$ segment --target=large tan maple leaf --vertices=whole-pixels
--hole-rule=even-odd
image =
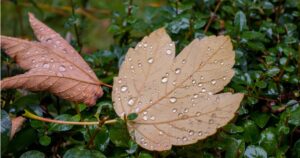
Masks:
[[[175,44],[171,40],[164,29],[158,29],[145,38],[133,49],[129,49],[125,59],[120,69],[119,75],[114,80],[114,86],[112,96],[114,103],[114,109],[121,118],[132,113],[137,113],[138,117],[134,120],[126,122],[132,137],[141,147],[151,150],[161,151],[170,149],[172,145],[185,145],[194,143],[215,133],[217,129],[225,125],[235,116],[235,112],[239,107],[243,94],[219,93],[230,81],[234,74],[232,67],[234,64],[234,53],[229,36],[211,36],[200,39],[195,39],[186,47],[182,51],[179,55],[175,57]]]
[[[76,51],[57,33],[35,18],[34,15],[29,13],[29,20],[31,25],[38,40],[39,41],[29,41],[11,37],[1,36],[1,48],[5,50],[5,53],[15,60],[23,69],[28,70],[26,73],[11,77],[1,80],[1,89],[18,88],[27,89],[33,91],[48,91],[64,99],[76,102],[83,102],[89,105],[94,105],[98,97],[102,96],[103,92],[100,86],[102,84],[88,65]]]

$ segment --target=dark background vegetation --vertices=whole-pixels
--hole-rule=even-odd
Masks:
[[[134,47],[142,37],[161,27],[165,27],[172,38],[176,43],[177,53],[193,39],[211,35],[225,34],[231,37],[236,54],[235,75],[231,82],[223,91],[242,92],[245,96],[235,119],[216,134],[195,144],[182,147],[173,147],[171,151],[159,152],[150,152],[139,147],[129,138],[123,122],[100,127],[94,126],[76,126],[52,124],[34,120],[27,120],[13,139],[9,140],[12,118],[22,115],[24,109],[43,117],[65,120],[82,121],[96,121],[107,116],[111,119],[116,118],[111,99],[111,89],[105,88],[105,96],[99,99],[96,106],[89,108],[82,104],[75,104],[58,98],[46,92],[33,93],[19,90],[6,90],[1,92],[1,151],[2,157],[32,157],[36,158],[45,157],[137,157],[141,158],[162,157],[187,157],[194,158],[209,157],[231,157],[264,158],[269,157],[280,158],[287,157],[300,158],[300,107],[299,103],[300,75],[300,47],[299,43],[300,21],[300,2],[296,0],[239,0],[233,1],[225,0],[221,2],[217,0],[169,0],[165,1],[155,0],[147,0],[143,1],[135,0],[52,0],[1,0],[1,34],[28,39],[35,39],[29,26],[27,13],[32,12],[42,21],[65,37],[72,38],[71,43],[82,55],[102,81],[112,84],[112,78],[117,75],[119,67],[129,47]],[[1,77],[12,76],[22,72],[18,66],[2,52],[1,65]]]

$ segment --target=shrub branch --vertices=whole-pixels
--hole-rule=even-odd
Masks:
[[[25,117],[32,119],[41,121],[46,122],[59,124],[72,125],[97,125],[101,124],[99,125],[106,124],[112,124],[116,122],[118,121],[116,119],[108,120],[103,121],[105,122],[100,121],[96,122],[82,122],[68,121],[58,120],[46,118],[38,116],[32,113],[27,110],[24,111],[26,112],[22,115]]]

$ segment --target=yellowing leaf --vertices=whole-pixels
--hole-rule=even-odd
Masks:
[[[118,77],[114,78],[113,98],[115,111],[121,118],[133,112],[139,114],[136,119],[127,122],[128,129],[132,136],[140,146],[149,150],[161,151],[170,149],[172,145],[184,145],[194,143],[215,133],[218,128],[223,126],[229,122],[234,116],[244,95],[227,93],[215,94],[224,88],[230,81],[234,74],[232,67],[234,63],[234,53],[229,37],[223,36],[212,36],[201,39],[203,40],[196,39],[189,44],[176,58],[175,55],[175,45],[171,40],[164,29],[158,29],[145,38],[137,45],[135,49],[129,49],[124,62],[121,67]]]
[[[100,83],[94,73],[88,65],[76,51],[57,33],[38,20],[31,14],[29,14],[29,21],[39,42],[34,42],[5,36],[1,36],[1,46],[10,57],[14,58],[19,65],[24,69],[29,71],[23,74],[1,80],[1,88],[5,89],[10,88],[22,88],[34,91],[49,91],[62,98],[72,101],[79,102],[83,102],[89,105],[94,105],[98,97],[102,96],[103,92],[100,86]]]

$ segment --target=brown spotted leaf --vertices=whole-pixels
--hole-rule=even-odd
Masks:
[[[219,93],[230,81],[234,74],[232,67],[234,64],[234,53],[229,36],[212,36],[194,40],[186,47],[182,51],[179,55],[175,57],[175,45],[171,40],[164,29],[158,29],[142,40],[135,48],[129,50],[119,72],[119,76],[114,79],[114,87],[112,96],[115,110],[121,118],[131,113],[137,113],[138,117],[134,120],[127,122],[128,129],[132,136],[140,146],[149,150],[161,151],[170,149],[172,145],[185,145],[194,143],[215,133],[217,129],[225,125],[234,117],[236,112],[243,97],[243,94]]]
[[[100,86],[100,83],[95,74],[88,65],[76,51],[57,33],[38,20],[31,14],[29,14],[29,21],[39,42],[35,41],[29,41],[5,36],[1,36],[1,48],[20,65],[21,68],[28,70],[26,73],[11,77],[1,80],[1,88],[5,89],[12,88],[18,88],[27,89],[33,91],[48,91],[62,98],[76,102],[83,102],[89,105],[94,105],[98,97],[102,96],[103,92]]]

